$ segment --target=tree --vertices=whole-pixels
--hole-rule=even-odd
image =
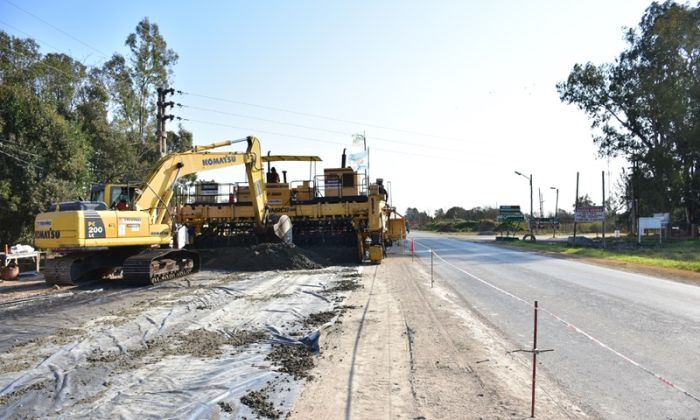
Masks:
[[[168,85],[177,56],[166,44],[157,26],[144,18],[126,41],[131,53],[127,58],[115,54],[102,68],[90,68],[67,55],[54,53],[42,55],[36,42],[30,39],[15,38],[0,30],[0,243],[14,243],[18,240],[30,242],[35,215],[54,203],[84,197],[93,181],[114,182],[141,181],[159,157],[156,151],[155,130],[155,87]],[[177,132],[168,133],[170,152],[183,151],[192,147],[192,133],[179,126]]]
[[[405,214],[405,218],[408,223],[412,226],[420,226],[432,220],[432,218],[424,211],[420,211],[416,208],[408,207]]]
[[[498,209],[491,207],[475,207],[467,211],[466,210],[465,219],[470,220],[496,220],[499,212]]]
[[[176,132],[169,131],[167,134],[167,153],[182,152],[186,151],[191,149],[193,145],[193,133],[187,130],[181,125],[178,126],[178,131]]]
[[[77,93],[80,99],[76,111],[78,120],[86,134],[94,151],[90,161],[90,166],[93,181],[102,182],[111,182],[134,181],[138,179],[131,173],[131,169],[138,166],[138,152],[129,140],[125,132],[119,129],[117,125],[111,123],[109,116],[110,97],[108,91],[106,77],[101,69],[93,69],[89,73],[83,86]]]
[[[463,208],[458,206],[454,206],[449,209],[445,212],[445,218],[450,219],[466,219],[467,217],[466,218],[467,211]]]
[[[159,158],[156,139],[156,123],[155,119],[156,101],[155,92],[157,88],[169,86],[174,67],[179,57],[173,50],[168,48],[165,40],[161,34],[158,25],[150,22],[148,18],[144,18],[137,26],[135,32],[128,36],[125,43],[131,49],[128,58],[116,53],[102,68],[107,76],[107,81],[112,101],[115,105],[115,116],[114,123],[126,134],[126,139],[138,152],[135,161],[127,161],[127,172],[132,178],[142,179],[150,168]]]
[[[579,196],[576,203],[574,203],[574,208],[591,207],[595,206],[595,204],[592,200],[588,194],[586,194],[582,196]]]
[[[686,222],[697,223],[700,215],[700,177],[698,170],[700,157],[700,9],[667,1],[662,4],[655,2],[648,7],[637,29],[628,29],[625,36],[628,46],[614,62],[597,66],[591,63],[575,65],[567,80],[558,84],[557,89],[563,102],[576,105],[588,115],[593,131],[593,139],[601,155],[626,157],[637,168],[634,174],[635,192],[651,211],[671,211],[678,206],[685,207]]]
[[[167,136],[167,153],[182,152],[192,149],[193,143],[193,134],[179,125],[177,132],[168,131]],[[184,185],[197,180],[197,173],[183,176],[178,180],[179,184]]]
[[[67,56],[60,54],[41,55],[38,51],[38,46],[33,40],[16,38],[0,31],[0,227],[0,243],[12,243],[19,239],[29,243],[34,216],[53,202],[76,196],[83,190],[89,179],[89,169],[88,164],[91,148],[75,115],[75,91],[81,87],[86,67]]]

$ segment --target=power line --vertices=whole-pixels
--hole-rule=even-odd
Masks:
[[[87,43],[67,32],[45,20],[31,12],[23,8],[8,0],[3,0],[7,3],[11,5],[17,9],[33,17],[43,23],[49,26],[55,30],[74,40],[96,52],[103,56],[105,59],[109,56],[98,49]]]
[[[181,94],[226,102],[247,106],[304,116],[351,124],[364,126],[400,132],[433,138],[437,138],[457,142],[464,142],[464,140],[457,138],[424,133],[415,131],[344,119],[330,116],[296,111],[275,107],[244,102],[178,90],[177,92]],[[351,133],[296,124],[231,113],[204,108],[198,108],[202,110],[269,122],[284,125],[295,126],[301,128],[330,132],[338,134],[347,135]],[[56,30],[101,54],[106,59],[107,55],[76,37],[15,4],[8,0],[2,0],[7,3],[28,14]],[[460,150],[447,148],[431,145],[394,140],[376,136],[372,136],[373,139],[400,144],[408,144],[420,147],[429,147],[433,149],[437,149],[454,152],[463,152]],[[32,38],[32,36],[26,32],[0,21],[4,25],[22,33]],[[36,38],[34,38],[51,47],[60,52],[60,49]],[[196,110],[198,107],[191,106],[187,106]],[[57,69],[48,65],[40,63],[52,68]]]
[[[59,52],[62,52],[61,49],[46,42],[36,37],[34,37],[30,34],[16,27],[1,20],[0,21],[0,25],[6,26],[7,27],[13,30],[23,34],[29,38],[32,39],[39,41],[44,45],[46,45],[50,47]]]
[[[318,131],[326,132],[346,136],[350,136],[353,134],[348,132],[304,125],[276,120],[268,119],[247,115],[207,108],[189,105],[177,104],[179,107],[192,109],[232,116],[283,125]],[[404,145],[408,145],[452,152],[462,153],[462,150],[418,143],[389,139],[372,135],[371,139]]]
[[[218,126],[251,132],[254,133],[262,133],[290,138],[337,145],[348,146],[348,143],[344,143],[296,135],[252,128],[236,126],[227,124],[180,117],[176,117],[178,120],[210,125]],[[455,159],[448,156],[434,156],[417,153],[373,147],[370,149],[391,153],[418,157],[422,158],[443,160],[464,163],[464,160]]]
[[[287,109],[238,101],[190,92],[181,91],[177,90],[180,94],[200,97],[208,99],[227,102],[245,106],[253,107],[304,116],[345,123],[399,132],[432,138],[436,138],[456,142],[464,142],[464,139],[433,134],[424,133],[416,131],[351,120],[344,119],[325,115],[295,111]],[[107,54],[78,38],[29,11],[17,5],[9,0],[4,0],[5,2],[65,35],[98,53],[104,58],[108,58]],[[404,142],[373,136],[374,139],[402,144],[411,144],[407,142]],[[317,130],[323,130],[321,129],[296,125],[302,128],[307,128]],[[442,148],[444,150],[462,152],[454,149]],[[412,143],[414,145],[421,147],[429,147],[420,144]],[[44,44],[48,45],[55,49],[60,51],[61,50],[44,42]],[[29,36],[26,32],[13,28]],[[281,122],[275,122],[281,124],[286,124]],[[431,146],[434,149],[439,147]],[[6,26],[11,27],[10,25],[5,24]],[[287,125],[293,125],[288,122]]]
[[[199,97],[247,106],[299,115],[358,125],[362,125],[386,130],[390,130],[428,137],[445,139],[451,141],[464,141],[461,139],[430,134],[373,124],[344,119],[323,115],[294,111],[286,109],[231,100],[217,97],[178,90],[180,94]],[[299,124],[267,119],[194,106],[180,105],[184,107],[257,120],[296,127],[345,135],[352,134],[343,131],[307,126]],[[8,0],[3,1],[30,15],[56,30],[90,48],[96,51],[106,58],[106,54],[30,12],[20,7]],[[461,150],[440,147],[432,145],[428,146],[423,144],[394,140],[376,136],[372,136],[373,139],[404,145],[410,145],[461,153]],[[266,132],[270,134],[292,137],[313,141],[335,144],[346,145],[341,143],[307,137],[278,133],[262,130],[255,130],[259,132]],[[75,76],[41,61],[35,63],[57,71],[71,78]],[[197,122],[206,124],[217,125],[241,129],[241,128],[218,123],[179,118],[181,120]],[[422,157],[421,154],[376,148],[373,149],[384,151]],[[32,38],[30,34],[15,27],[0,21],[3,24]],[[52,45],[38,40],[60,52],[61,50]],[[441,157],[443,159],[456,161],[458,160]]]
[[[256,104],[217,97],[178,90],[177,92],[184,95],[187,95],[236,104],[246,106],[282,112],[303,116],[316,118],[356,125],[370,127],[416,135],[432,138],[436,138],[456,142],[465,142],[464,139],[425,133],[397,128],[390,127],[369,123],[350,120],[324,115],[302,112],[281,108]]]
[[[62,74],[71,79],[75,77],[75,76],[61,69],[48,64],[42,61],[46,56],[48,54],[42,54],[41,52],[37,52],[39,58],[29,64],[32,65],[41,65],[48,68],[52,69]],[[56,54],[62,54],[68,57],[75,62],[80,64],[86,68],[96,68],[95,66],[87,65],[79,61],[74,58],[69,54],[58,49],[54,47],[49,44],[46,44],[57,50]],[[31,56],[29,52],[20,51],[15,49],[11,53],[22,55],[29,58],[36,58]],[[0,24],[3,24],[16,30],[23,33],[32,39],[38,39],[36,38],[32,38],[30,34],[6,24],[1,21],[0,20]]]
[[[328,129],[318,128],[305,125],[274,120],[257,117],[241,114],[233,113],[214,109],[195,106],[189,105],[177,104],[179,107],[192,109],[232,116],[277,124],[284,125],[301,128],[327,132],[346,136],[352,134],[343,131]]]
[[[48,68],[52,69],[60,73],[66,77],[70,79],[73,79],[77,76],[73,75],[72,75],[67,72],[63,70],[48,64],[42,61],[37,61],[31,64],[34,64],[41,65]]]

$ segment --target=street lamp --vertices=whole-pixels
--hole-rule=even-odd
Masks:
[[[529,177],[520,172],[516,171],[514,171],[517,175],[521,176],[527,179],[529,179],[530,191],[530,213],[529,228],[531,237],[533,237],[533,229],[532,224],[534,215],[533,212],[533,191],[532,174],[529,175]]]

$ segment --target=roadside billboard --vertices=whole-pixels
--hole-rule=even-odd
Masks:
[[[589,207],[583,207],[576,209],[575,214],[575,222],[589,222],[605,220],[605,212],[603,206],[593,206]]]
[[[524,221],[525,217],[521,211],[519,205],[500,205],[499,208],[499,213],[497,217],[497,221],[502,222],[511,221],[513,222]]]

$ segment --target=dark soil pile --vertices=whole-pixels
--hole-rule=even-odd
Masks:
[[[265,390],[259,391],[252,391],[240,398],[240,400],[243,404],[251,408],[256,416],[274,419],[278,419],[282,414],[281,412],[275,409],[273,404],[269,401]]]
[[[241,330],[234,332],[225,343],[233,346],[244,346],[262,341],[269,337],[268,333],[264,331],[258,331]]]
[[[39,346],[43,346],[49,344],[61,345],[66,344],[72,341],[74,337],[84,332],[79,329],[71,329],[61,328],[56,330],[53,334],[49,336],[37,337],[21,343],[14,344],[9,351],[33,344]]]
[[[278,371],[290,374],[296,379],[312,378],[309,372],[314,366],[313,357],[313,352],[305,346],[301,345],[280,345],[274,347],[272,352],[265,359],[271,361],[280,367]]]
[[[176,348],[171,350],[178,354],[189,354],[196,357],[206,358],[217,357],[222,353],[220,347],[227,341],[225,336],[216,332],[201,329],[197,329],[186,333],[182,333],[178,336],[179,342]]]
[[[324,290],[324,292],[329,293],[339,291],[351,291],[364,286],[357,281],[347,280],[341,280],[336,282],[333,282],[331,287]]]
[[[21,397],[27,393],[31,391],[37,391],[45,389],[51,381],[45,380],[40,382],[32,384],[27,387],[11,392],[11,393],[0,396],[0,406],[6,405],[10,401]]]
[[[229,413],[233,413],[233,407],[228,403],[224,401],[220,401],[218,404],[222,412]]]
[[[307,252],[309,252],[329,262],[329,265],[355,265],[359,263],[357,252],[357,247],[352,246],[321,245],[323,246],[311,246],[302,248]]]
[[[232,271],[251,271],[284,270],[317,269],[332,265],[331,261],[317,255],[313,252],[291,245],[283,243],[266,243],[248,247],[238,247],[207,249],[198,250],[202,260],[202,268],[207,269],[214,269]]]
[[[316,327],[324,324],[328,322],[336,316],[336,312],[328,311],[326,312],[321,312],[310,314],[301,324],[307,327]]]
[[[144,347],[130,350],[126,353],[103,353],[96,349],[87,359],[89,363],[111,363],[115,362],[126,367],[138,366],[143,358],[158,352],[159,357],[174,355],[183,355],[187,354],[201,358],[210,358],[219,357],[222,353],[221,346],[226,345],[240,347],[264,341],[270,336],[267,332],[259,330],[239,330],[232,333],[228,336],[217,332],[202,329],[198,329],[147,341]]]

